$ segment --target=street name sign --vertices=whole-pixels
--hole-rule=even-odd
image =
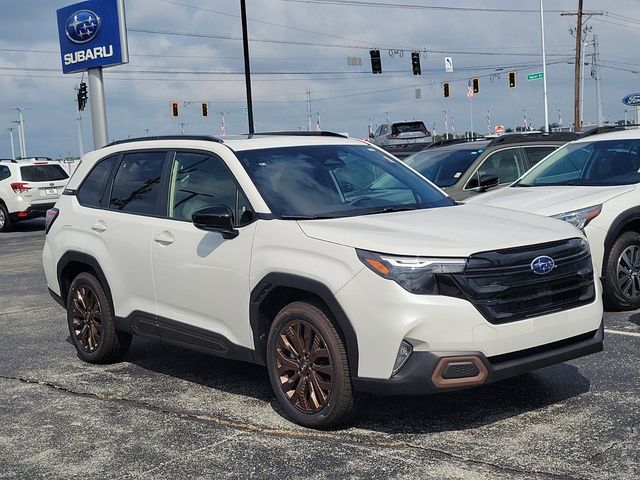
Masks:
[[[534,80],[542,79],[544,76],[543,72],[537,72],[539,73],[528,74],[527,76],[527,80],[531,81]]]

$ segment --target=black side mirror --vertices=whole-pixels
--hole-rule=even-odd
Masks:
[[[369,133],[369,138],[371,139],[375,138],[375,137],[374,133]]]
[[[494,175],[486,174],[482,174],[479,179],[475,178],[470,179],[466,188],[475,190],[480,193],[484,192],[488,189],[500,185],[500,178]]]
[[[192,220],[195,227],[202,230],[220,232],[225,239],[232,239],[238,236],[239,232],[234,227],[234,215],[229,207],[222,205],[205,207],[197,211],[192,214]]]

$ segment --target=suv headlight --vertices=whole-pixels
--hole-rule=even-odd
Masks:
[[[582,230],[588,225],[590,221],[597,217],[601,212],[602,204],[554,215],[551,217],[563,220],[573,225]]]
[[[356,250],[359,260],[372,271],[385,279],[393,280],[409,292],[416,294],[440,294],[436,275],[443,274],[462,273],[466,264],[466,259],[458,258],[436,258],[416,257],[394,256],[361,250]]]

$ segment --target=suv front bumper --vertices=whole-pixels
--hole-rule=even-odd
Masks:
[[[494,382],[583,356],[603,351],[604,323],[602,322],[597,330],[559,341],[502,355],[487,357],[480,352],[413,352],[407,362],[397,374],[389,379],[382,379],[355,377],[351,380],[356,391],[393,395],[413,395],[434,393],[440,391],[451,391]],[[449,359],[459,365],[475,363],[477,374],[465,377],[445,378]],[[470,374],[475,373],[473,367],[465,370]]]

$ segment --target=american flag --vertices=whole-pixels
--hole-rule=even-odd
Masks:
[[[469,79],[468,84],[467,92],[467,96],[470,98],[474,96],[473,88],[471,79]]]
[[[315,128],[316,131],[320,131],[321,129],[320,123],[320,119],[318,118]]]

